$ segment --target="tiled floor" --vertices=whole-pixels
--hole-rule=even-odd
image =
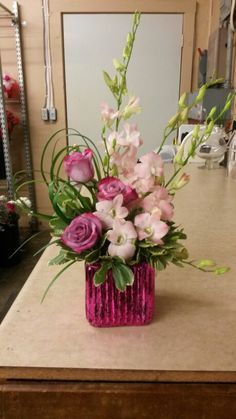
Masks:
[[[33,256],[35,252],[36,252],[50,240],[49,233],[50,232],[44,231],[25,245],[24,249],[21,252],[21,261],[17,265],[5,268],[0,267],[0,323],[4,317],[24,284],[28,277],[41,255]]]

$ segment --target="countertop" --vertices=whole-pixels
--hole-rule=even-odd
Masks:
[[[55,254],[55,247],[50,246],[43,254],[7,315],[0,326],[0,378],[101,380],[152,381],[236,381],[236,186],[236,182],[226,177],[224,169],[202,170],[197,163],[187,166],[185,171],[191,175],[191,182],[177,193],[174,201],[176,222],[183,226],[188,236],[186,243],[191,259],[211,258],[216,260],[219,265],[230,266],[231,271],[222,276],[204,273],[189,267],[181,268],[170,266],[164,271],[157,273],[156,286],[156,309],[154,321],[150,325],[137,327],[95,328],[89,325],[85,317],[84,272],[83,263],[74,265],[60,277],[50,290],[43,304],[39,303],[48,284],[60,267],[48,267],[47,262]]]

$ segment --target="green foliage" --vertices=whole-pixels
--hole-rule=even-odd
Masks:
[[[105,282],[107,273],[111,268],[112,273],[115,283],[117,289],[122,292],[125,291],[127,286],[132,286],[134,280],[134,276],[132,270],[119,258],[109,258],[101,263],[101,267],[97,270],[94,276],[94,285],[98,286]]]
[[[126,287],[132,285],[134,280],[134,276],[132,271],[126,264],[122,263],[119,262],[115,260],[112,264],[112,271],[115,283],[117,289],[121,291],[125,291]]]
[[[101,266],[96,272],[94,276],[94,282],[95,286],[98,286],[105,282],[106,278],[106,275],[109,270],[110,268],[111,270],[112,263],[108,261],[104,261],[101,265]]]

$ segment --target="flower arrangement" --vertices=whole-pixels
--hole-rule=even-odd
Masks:
[[[26,197],[22,197],[18,199],[14,200],[8,200],[8,199],[5,195],[1,195],[3,196],[0,196],[0,224],[7,225],[11,225],[16,224],[19,218],[21,213],[25,212],[26,207],[29,211],[31,206],[30,200]]]
[[[4,73],[3,76],[3,82],[4,96],[8,99],[17,99],[19,96],[19,85],[18,83],[10,73]]]
[[[6,110],[7,127],[8,129],[9,135],[11,135],[15,126],[20,124],[20,119],[12,112],[8,110]],[[1,123],[0,126],[0,140],[2,137],[2,132]]]
[[[215,106],[207,117],[204,133],[197,124],[193,133],[193,140],[186,156],[180,146],[173,163],[173,173],[169,179],[165,180],[164,163],[159,154],[169,135],[187,120],[189,110],[202,100],[207,88],[214,82],[203,85],[200,89],[197,96],[192,104],[186,104],[186,94],[182,95],[179,101],[177,113],[167,124],[158,152],[151,151],[138,159],[137,154],[143,140],[136,124],[126,122],[140,112],[139,98],[129,95],[126,78],[127,72],[140,19],[140,13],[134,13],[132,29],[128,35],[121,61],[114,59],[115,76],[113,78],[104,70],[104,79],[116,102],[116,109],[103,102],[101,113],[102,125],[101,136],[105,151],[102,156],[97,145],[90,138],[71,128],[66,132],[67,136],[74,136],[80,140],[79,145],[67,146],[57,151],[57,137],[63,133],[61,129],[48,140],[43,151],[41,163],[41,171],[43,179],[48,188],[49,196],[54,211],[53,215],[33,214],[48,220],[54,238],[49,245],[56,244],[59,249],[59,254],[49,262],[49,265],[64,265],[58,274],[53,278],[45,292],[44,297],[51,286],[62,272],[78,261],[83,261],[87,264],[99,264],[94,276],[95,287],[103,284],[111,271],[116,288],[122,292],[128,287],[133,285],[134,279],[132,267],[144,261],[159,271],[166,268],[171,263],[181,267],[187,264],[204,271],[212,271],[218,274],[224,273],[228,268],[217,268],[212,260],[203,260],[196,262],[188,259],[188,251],[181,241],[187,238],[182,228],[178,227],[174,221],[174,207],[173,202],[175,193],[189,181],[189,176],[181,171],[195,153],[197,148],[210,134],[214,125],[231,106],[233,95],[229,95],[223,110],[217,116]],[[56,144],[53,148],[49,175],[45,168],[45,155],[48,154],[52,143]],[[67,177],[63,176],[63,167]]]

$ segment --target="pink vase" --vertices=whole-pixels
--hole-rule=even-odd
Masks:
[[[138,326],[150,323],[154,314],[155,288],[155,270],[148,264],[144,262],[132,266],[132,270],[134,274],[134,282],[132,286],[128,286],[124,292],[117,290],[113,279],[111,270],[108,272],[106,280],[101,286],[95,286],[93,280],[94,275],[100,264],[89,264],[85,265],[86,273],[86,317],[90,324],[96,327],[131,326]]]

